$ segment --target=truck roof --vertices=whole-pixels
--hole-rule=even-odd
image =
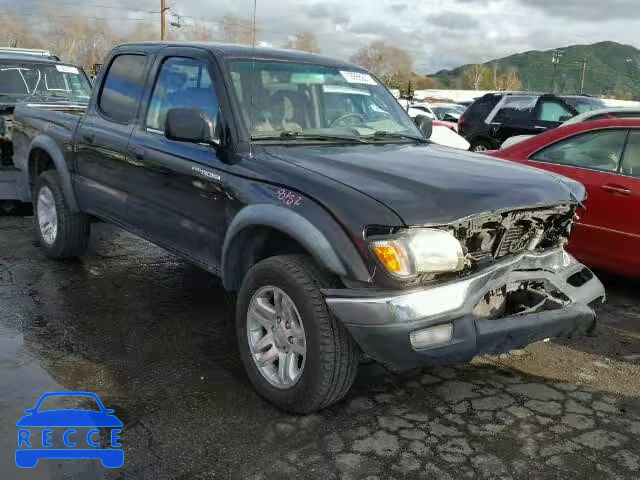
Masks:
[[[30,54],[17,53],[5,52],[0,52],[0,60],[7,60],[23,62],[40,63],[50,63],[55,64],[66,63],[59,61],[56,57],[32,55]]]
[[[182,42],[148,41],[148,42],[123,43],[116,48],[124,48],[133,47],[140,49],[145,49],[150,52],[154,52],[162,48],[174,46],[181,47],[194,47],[208,50],[218,57],[239,58],[273,59],[295,61],[341,68],[364,70],[362,67],[352,63],[321,55],[293,50],[259,47],[211,42]]]

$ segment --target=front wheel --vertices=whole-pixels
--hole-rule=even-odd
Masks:
[[[291,413],[307,413],[324,408],[340,400],[349,390],[354,380],[359,360],[358,348],[344,326],[335,319],[327,309],[321,290],[335,285],[331,278],[317,267],[310,258],[302,255],[286,255],[269,258],[255,265],[246,275],[238,296],[236,327],[240,353],[246,371],[253,385],[260,394],[280,408]]]
[[[33,204],[35,223],[39,241],[47,256],[59,259],[76,257],[84,253],[88,245],[90,229],[90,221],[87,214],[71,211],[66,202],[58,174],[53,170],[47,170],[39,176],[35,187]]]

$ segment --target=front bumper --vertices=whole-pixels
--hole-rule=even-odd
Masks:
[[[604,286],[590,271],[562,249],[558,249],[540,253],[529,252],[500,262],[474,275],[448,283],[399,294],[384,294],[362,290],[325,290],[327,305],[334,315],[342,321],[365,353],[377,360],[403,367],[438,364],[465,363],[477,355],[500,353],[523,347],[533,342],[549,337],[564,337],[594,329],[596,318],[593,306],[605,300]],[[507,316],[496,319],[483,318],[473,313],[487,293],[507,285],[540,280],[568,297],[567,305],[559,309]],[[446,341],[427,347],[417,347],[409,340],[412,333],[438,326],[450,325],[451,336]]]

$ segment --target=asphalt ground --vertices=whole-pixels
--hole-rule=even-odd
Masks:
[[[225,293],[216,278],[143,241],[105,224],[94,224],[90,251],[82,259],[64,262],[47,259],[36,245],[31,218],[0,217],[0,479],[200,478],[445,479],[640,479],[640,282],[603,275],[609,298],[601,313],[599,330],[595,337],[538,343],[505,356],[478,358],[469,366],[431,368],[398,374],[372,362],[361,366],[355,386],[344,401],[318,414],[297,417],[281,413],[259,397],[247,381],[236,353],[232,322],[233,298]],[[18,469],[13,461],[18,437],[16,422],[46,391],[77,390],[94,392],[123,421],[122,438],[125,460],[122,468],[105,470],[97,460],[41,460],[34,469]]]

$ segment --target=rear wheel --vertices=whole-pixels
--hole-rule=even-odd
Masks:
[[[88,245],[90,228],[89,216],[83,213],[71,211],[66,203],[58,175],[54,170],[48,170],[40,175],[36,184],[33,203],[35,223],[39,241],[47,256],[60,259],[76,257],[84,253]]]
[[[340,400],[350,389],[356,374],[359,358],[358,348],[344,326],[335,319],[327,308],[320,289],[335,286],[334,281],[314,264],[310,258],[302,255],[287,255],[269,258],[255,265],[246,275],[238,296],[236,326],[240,352],[245,369],[251,381],[258,392],[281,409],[294,413],[306,413],[326,407]]]
[[[482,139],[478,140],[474,140],[471,145],[471,150],[475,152],[482,152],[486,151],[491,150],[494,148],[485,140],[480,140]]]

